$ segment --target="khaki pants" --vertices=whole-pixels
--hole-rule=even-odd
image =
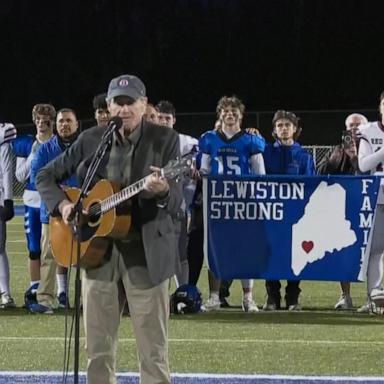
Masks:
[[[118,280],[122,280],[129,304],[131,320],[136,341],[141,380],[141,384],[170,384],[170,376],[168,360],[168,329],[169,307],[168,280],[154,287],[150,280],[145,266],[132,266],[127,269],[122,256],[114,246],[111,260],[101,267],[83,272],[82,277],[83,311],[86,337],[87,367],[87,384],[115,384],[116,355],[118,339],[118,328],[120,321],[120,313],[118,295]]]
[[[41,250],[40,280],[40,281],[37,293],[37,299],[38,303],[43,305],[52,307],[55,302],[55,282],[56,276],[57,264],[53,257],[51,250],[49,239],[49,224],[42,223]]]

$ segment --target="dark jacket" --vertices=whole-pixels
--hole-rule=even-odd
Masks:
[[[322,160],[318,167],[318,174],[346,174],[350,175],[359,174],[358,161],[357,155],[352,161],[346,153],[343,147],[339,145],[332,150],[331,154]],[[336,151],[342,151],[342,156],[340,161],[336,161],[332,160],[332,154]]]
[[[316,173],[312,155],[311,155],[296,142],[291,146],[282,145],[277,141],[272,144],[268,143],[263,154],[266,172],[267,175],[313,175]]]

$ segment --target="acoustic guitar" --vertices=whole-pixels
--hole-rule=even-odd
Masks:
[[[99,180],[82,201],[82,211],[87,213],[80,220],[80,231],[76,236],[80,235],[80,265],[85,268],[93,268],[101,265],[105,254],[110,244],[112,239],[124,239],[130,230],[131,220],[129,210],[123,203],[143,190],[147,180],[154,172],[120,191],[118,184],[112,183],[107,180]],[[67,267],[71,265],[77,265],[77,240],[74,235],[74,227],[65,224],[60,215],[59,217],[51,217],[49,223],[51,249],[56,262],[60,265]],[[178,160],[171,160],[160,172],[161,178],[174,179],[191,170],[193,153]],[[75,203],[80,193],[80,188],[67,188],[65,193],[69,201]]]

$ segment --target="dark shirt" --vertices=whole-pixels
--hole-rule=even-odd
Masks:
[[[128,135],[121,136],[119,132],[115,132],[111,145],[109,160],[106,166],[109,180],[117,182],[121,185],[121,189],[131,184],[131,170],[133,161],[134,151],[138,144],[142,135],[142,126],[141,124]],[[146,265],[145,255],[140,228],[140,225],[137,220],[138,215],[132,214],[132,210],[137,211],[137,196],[128,201],[123,203],[123,207],[125,206],[130,212],[132,221],[130,231],[126,239],[122,240],[116,240],[116,246],[123,255],[128,255],[130,256],[123,259],[127,268],[137,265]]]
[[[123,188],[131,184],[131,168],[133,160],[134,148],[136,148],[142,135],[142,127],[141,124],[127,136],[121,136],[119,132],[115,132],[112,142],[110,155],[107,167],[108,179],[110,180],[119,182]]]
[[[359,172],[358,164],[358,160],[357,156],[352,160],[346,153],[342,146],[336,146],[333,150],[330,156],[326,157],[318,166],[318,174],[346,174],[351,175],[358,174]],[[337,151],[341,151],[342,155],[339,161],[332,160],[332,154]]]

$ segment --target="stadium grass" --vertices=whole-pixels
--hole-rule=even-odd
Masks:
[[[240,282],[234,282],[229,302],[235,306],[215,313],[172,316],[170,323],[170,353],[172,372],[239,373],[313,375],[384,376],[384,366],[379,361],[384,346],[383,315],[364,315],[353,312],[339,312],[332,309],[339,295],[339,284],[335,282],[303,282],[300,300],[304,311],[292,313],[284,311],[247,314],[242,312]],[[11,287],[18,309],[0,311],[0,370],[20,370],[57,371],[63,368],[65,312],[57,312],[53,315],[32,315],[22,309],[23,293],[28,283],[27,260],[21,217],[16,217],[8,225],[8,239],[7,246],[11,269]],[[121,324],[117,366],[119,371],[137,371],[135,344],[129,319],[124,317]],[[352,284],[352,295],[356,308],[365,302],[365,284]],[[265,302],[264,281],[256,281],[254,289],[255,298],[260,306]],[[207,293],[207,273],[204,268],[199,285],[206,299]],[[84,338],[81,338],[80,369],[85,370]],[[73,354],[69,361],[72,369]],[[68,329],[71,321],[69,317]]]

